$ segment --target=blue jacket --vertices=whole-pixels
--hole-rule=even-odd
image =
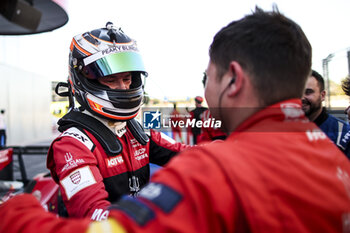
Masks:
[[[350,159],[350,127],[348,123],[331,115],[327,113],[325,108],[324,107],[321,113],[314,122],[318,125],[321,129],[338,147],[340,149],[344,152],[346,156]]]

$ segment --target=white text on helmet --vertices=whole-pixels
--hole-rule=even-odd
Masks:
[[[130,45],[114,46],[104,50],[102,50],[102,55],[107,55],[107,54],[120,52],[127,51],[135,51],[137,52],[138,50],[135,43],[134,43]]]
[[[84,65],[86,65],[90,64],[103,57],[110,54],[119,53],[127,51],[131,51],[138,52],[137,46],[135,42],[131,43],[133,44],[125,45],[116,45],[112,47],[108,48],[94,54],[83,59]]]

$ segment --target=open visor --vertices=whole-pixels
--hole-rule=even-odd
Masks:
[[[138,52],[130,51],[128,52],[124,52],[114,53],[107,56],[101,58],[83,67],[82,73],[86,78],[91,79],[95,79],[117,73],[125,72],[129,72],[136,71],[141,72],[147,75],[144,66],[141,56]]]

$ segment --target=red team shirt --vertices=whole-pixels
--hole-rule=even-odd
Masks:
[[[110,218],[116,218],[128,232],[201,232],[205,233],[224,232],[350,232],[350,163],[343,153],[333,144],[317,126],[306,119],[301,109],[300,100],[290,100],[276,104],[256,113],[244,122],[224,141],[215,142],[208,145],[187,150],[176,157],[164,168],[153,176],[150,183],[140,192],[138,198],[123,198],[110,212]],[[8,201],[0,210],[4,217],[0,225],[0,232],[4,229],[10,232],[20,228],[26,233],[33,229],[39,232],[55,232],[52,226],[60,223],[67,227],[67,233],[73,228],[75,233],[86,232],[89,224],[85,222],[60,220],[38,208],[38,203],[29,195],[16,198],[22,202],[18,204],[13,200]]]
[[[315,124],[308,121],[301,109],[299,99],[279,103],[255,114],[238,127],[226,140],[185,151],[171,162],[162,172],[156,173],[150,181],[162,190],[157,198],[150,195],[156,188],[152,188],[146,193],[141,192],[138,200],[132,201],[138,204],[140,209],[149,209],[149,219],[144,223],[129,213],[127,208],[122,211],[111,211],[111,215],[117,218],[128,231],[135,232],[270,232],[350,232],[350,162],[344,155]],[[172,199],[172,204],[169,197],[179,195],[180,200]],[[161,202],[161,198],[168,202]]]

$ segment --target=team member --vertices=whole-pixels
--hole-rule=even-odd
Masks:
[[[324,88],[324,80],[322,76],[316,71],[312,70],[311,74],[308,78],[306,83],[305,90],[302,100],[302,108],[308,118],[321,128],[324,133],[350,158],[350,147],[349,143],[350,139],[347,133],[350,129],[350,126],[344,121],[335,117],[327,112],[326,108],[321,106],[325,98],[326,92]]]
[[[81,109],[73,109],[59,121],[59,129],[62,133],[52,144],[48,152],[47,165],[54,179],[60,186],[63,201],[70,217],[90,217],[95,220],[101,220],[106,218],[108,214],[107,207],[113,202],[119,199],[122,194],[129,194],[134,195],[149,181],[150,169],[149,162],[163,165],[185,146],[178,143],[172,143],[159,133],[152,130],[150,136],[146,135],[142,128],[134,118],[138,114],[144,95],[142,77],[147,75],[135,41],[131,39],[120,29],[108,23],[106,27],[80,34],[74,37],[71,44],[69,58],[69,89],[71,98],[74,96],[81,106]]]
[[[175,103],[173,103],[173,109],[171,113],[170,114],[170,120],[176,124],[174,124],[171,125],[172,137],[175,141],[180,142],[182,143],[183,141],[182,129],[179,125],[178,123],[181,121],[183,121],[183,118],[177,108],[177,104]]]
[[[342,88],[344,92],[347,96],[350,96],[350,77],[348,77],[342,81]],[[345,114],[347,115],[349,121],[350,119],[350,106],[348,106],[345,110]]]
[[[202,106],[203,98],[200,96],[196,96],[195,99],[195,110],[194,108],[191,112],[190,110],[191,119],[195,119],[196,122],[203,119],[202,115],[205,110],[207,110],[207,108]],[[193,145],[197,144],[198,138],[201,132],[201,128],[195,125],[193,128],[191,128],[193,136]]]
[[[197,143],[205,143],[216,140],[224,140],[227,136],[227,134],[221,130],[221,128],[213,126],[214,127],[209,126],[211,127],[202,127],[200,133],[197,138]],[[208,121],[211,119],[212,119],[212,117],[209,110],[207,108],[202,114],[201,119],[203,122]]]
[[[16,197],[0,207],[0,232],[5,233],[45,232],[107,233],[134,232],[201,232],[205,233],[218,232],[349,232],[350,208],[350,162],[317,126],[306,118],[301,108],[301,98],[306,80],[311,70],[311,47],[304,33],[298,25],[278,12],[264,12],[258,8],[254,13],[231,23],[217,33],[210,47],[210,61],[207,69],[208,79],[206,85],[205,94],[209,108],[214,117],[222,121],[227,132],[231,133],[226,140],[187,150],[175,158],[152,177],[152,182],[142,189],[137,198],[124,198],[111,208],[108,221],[91,223],[78,220],[63,220],[44,212],[34,197],[27,195]]]
[[[5,111],[6,110],[2,109],[0,111],[0,149],[6,147],[6,138],[7,138],[6,134],[6,130],[5,115]]]

